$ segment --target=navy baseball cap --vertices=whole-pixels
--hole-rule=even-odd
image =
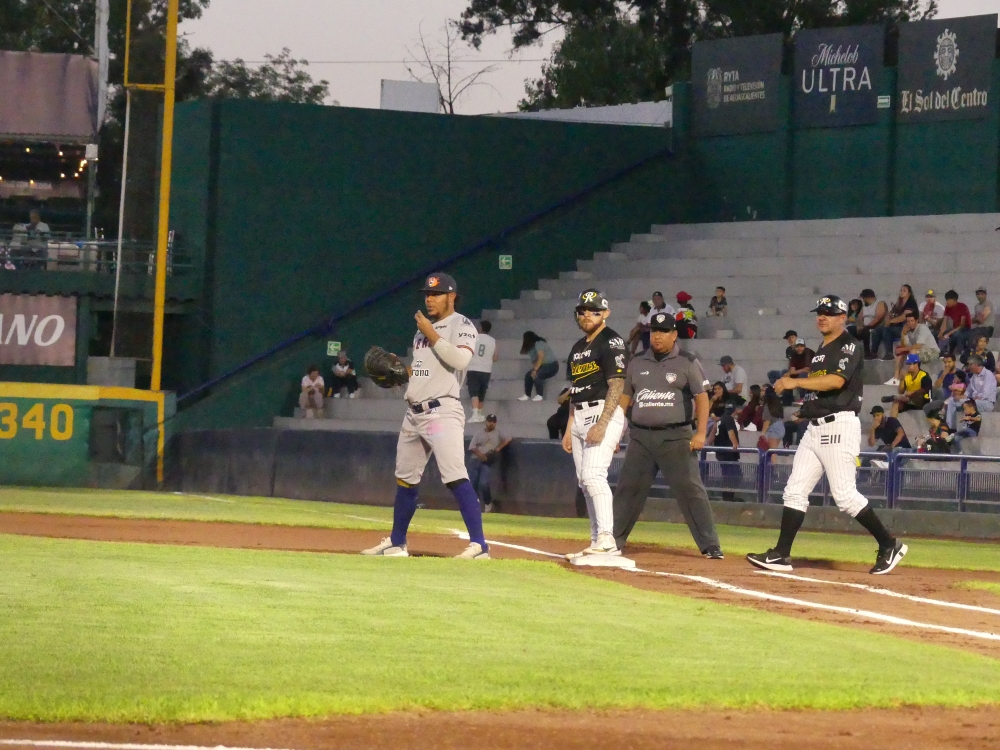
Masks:
[[[453,292],[457,292],[457,285],[453,277],[445,273],[437,272],[429,275],[426,280],[424,285],[420,291],[433,294],[445,294]]]
[[[605,311],[609,309],[609,304],[607,299],[603,293],[596,289],[591,288],[582,292],[579,297],[576,307],[576,311],[585,310]]]
[[[848,313],[848,305],[839,297],[835,295],[827,295],[818,300],[816,307],[810,311],[816,313],[826,315],[839,315]]]
[[[650,317],[649,325],[651,331],[672,332],[676,330],[676,323],[674,318],[671,314],[658,313]]]
[[[495,423],[497,422],[497,418],[496,414],[490,414],[486,416],[486,421],[489,422]]]

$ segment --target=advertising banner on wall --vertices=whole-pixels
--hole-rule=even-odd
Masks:
[[[897,110],[899,122],[919,122],[939,120],[979,119],[987,116],[998,18],[997,14],[900,24]]]
[[[883,67],[884,45],[884,29],[880,26],[856,26],[830,29],[801,30],[795,34],[795,66],[793,80],[794,122],[799,128],[846,126],[876,123],[878,113],[878,98]]]
[[[698,42],[694,44],[692,52],[692,84],[694,131],[697,136],[708,136],[772,131],[778,129],[780,112],[778,93],[782,52],[782,34],[767,35]]]
[[[76,354],[77,299],[72,297],[1,294],[0,299],[0,365],[35,365],[74,366]]]

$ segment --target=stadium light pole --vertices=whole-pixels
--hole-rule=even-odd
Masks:
[[[174,117],[178,12],[178,0],[168,0],[164,86],[164,111],[163,116],[158,223],[154,304],[152,368],[150,390],[161,391],[167,253],[169,232],[169,210],[171,178],[172,144]]]

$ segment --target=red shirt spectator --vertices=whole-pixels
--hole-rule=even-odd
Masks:
[[[950,319],[952,324],[951,328],[967,328],[971,317],[969,309],[964,303],[956,301],[953,305],[945,307],[944,313],[944,317]]]

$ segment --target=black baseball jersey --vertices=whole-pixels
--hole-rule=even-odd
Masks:
[[[589,344],[585,337],[578,341],[573,347],[568,359],[569,376],[572,383],[571,392],[571,402],[576,403],[605,399],[608,380],[616,378],[623,378],[625,374],[625,359],[626,353],[624,340],[612,329],[605,327]]]
[[[863,372],[864,360],[862,343],[845,331],[833,341],[821,347],[812,359],[809,377],[818,377],[829,374],[839,375],[845,379],[844,387],[830,391],[816,392],[816,398],[805,401],[800,412],[802,417],[813,419],[844,411],[850,411],[857,414],[861,411],[863,388]]]

